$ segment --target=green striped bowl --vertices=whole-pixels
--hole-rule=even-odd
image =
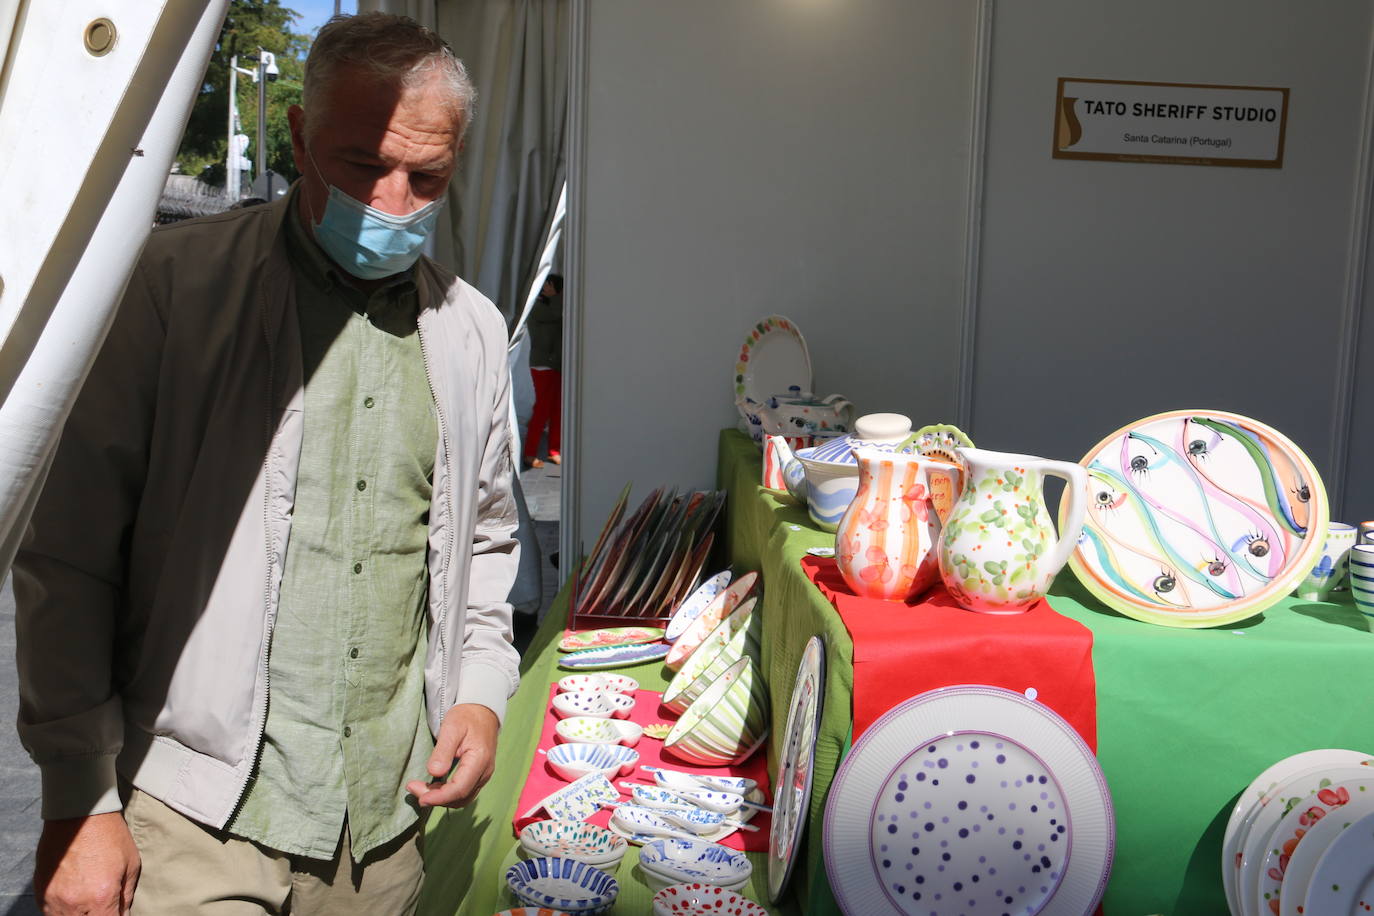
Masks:
[[[740,762],[756,750],[768,734],[768,699],[766,687],[759,664],[746,656],[735,662],[710,684],[697,700],[690,705],[673,727],[664,743],[666,750],[687,762],[708,766],[720,766]]]
[[[675,713],[682,714],[728,666],[746,655],[758,660],[760,656],[761,615],[753,615],[756,598],[750,598],[742,604],[714,629],[688,659],[669,684],[663,695],[662,704]]]

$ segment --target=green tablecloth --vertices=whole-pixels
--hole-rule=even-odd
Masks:
[[[1374,639],[1367,618],[1350,604],[1286,600],[1242,624],[1205,631],[1156,627],[1108,611],[1066,570],[1056,583],[1051,606],[1093,630],[1098,709],[1098,757],[1113,796],[1118,831],[1115,864],[1104,903],[1107,915],[1226,913],[1220,874],[1220,847],[1225,824],[1238,793],[1263,769],[1287,755],[1317,747],[1344,747],[1374,752]],[[729,491],[727,542],[737,570],[761,569],[765,585],[763,650],[776,728],[769,745],[770,769],[775,772],[783,718],[802,647],[812,634],[824,634],[827,645],[826,705],[819,737],[805,861],[793,887],[806,914],[838,913],[823,870],[820,828],[827,790],[850,738],[853,643],[833,607],[807,580],[798,563],[809,546],[833,545],[833,537],[811,527],[804,510],[760,486],[760,452],[745,435],[729,430],[720,435],[718,485]]]
[[[495,774],[470,807],[454,810],[435,809],[428,823],[425,838],[426,877],[418,912],[423,916],[487,916],[520,904],[506,891],[504,871],[516,860],[518,846],[512,828],[518,798],[535,755],[548,700],[549,685],[568,672],[558,668],[557,644],[566,623],[568,590],[564,588],[526,653],[521,668],[522,682],[508,709],[498,747]],[[639,876],[637,847],[631,846],[615,874],[622,889],[610,916],[649,916],[653,893]],[[615,670],[636,678],[643,688],[662,691],[667,684],[662,663],[654,662]],[[755,873],[742,893],[756,901],[767,902],[767,856],[761,853],[749,853]],[[792,906],[769,910],[782,915],[797,912]]]

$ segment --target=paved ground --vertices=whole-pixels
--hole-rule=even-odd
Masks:
[[[38,772],[19,743],[14,728],[18,710],[17,677],[15,667],[14,600],[8,577],[0,589],[0,916],[36,916],[31,885],[34,846],[40,829]],[[538,616],[542,620],[558,587],[558,575],[549,558],[558,550],[561,473],[560,467],[548,463],[544,469],[527,469],[520,476],[541,547],[544,601]],[[519,621],[517,628],[517,646],[526,645],[534,630],[533,621]]]

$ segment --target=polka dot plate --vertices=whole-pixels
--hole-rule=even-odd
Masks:
[[[1073,728],[1049,708],[1012,691],[986,686],[957,686],[926,692],[893,708],[860,736],[836,773],[826,805],[823,844],[826,869],[837,900],[845,914],[932,916],[1085,916],[1096,908],[1106,887],[1114,852],[1115,834],[1111,798],[1095,757]]]

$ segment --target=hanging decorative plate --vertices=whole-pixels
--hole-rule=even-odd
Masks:
[[[1309,885],[1303,909],[1310,916],[1366,916],[1374,906],[1374,814],[1354,822],[1334,840],[1318,862]]]
[[[566,632],[558,645],[559,651],[566,652],[598,647],[635,645],[663,640],[664,632],[662,628],[642,626],[624,626],[590,630]]]
[[[571,652],[559,658],[559,667],[575,670],[592,670],[628,666],[662,658],[667,655],[670,648],[668,644],[659,642],[646,644],[602,647]]]
[[[1089,512],[1069,565],[1086,588],[1112,609],[1146,622],[1179,627],[1216,627],[1255,616],[1288,594],[1319,560],[1329,520],[1327,497],[1319,475],[1307,456],[1282,434],[1255,420],[1221,411],[1179,410],[1152,416],[1118,430],[1093,448],[1081,461],[1090,474]],[[1061,527],[1069,504],[1061,503]]]
[[[715,597],[678,637],[667,654],[665,664],[675,672],[679,669],[708,635],[748,597],[752,595],[760,577],[757,571],[749,571],[733,581],[727,588]]]
[[[1289,814],[1309,797],[1342,782],[1369,778],[1371,771],[1368,767],[1356,765],[1315,768],[1295,775],[1275,789],[1272,801],[1259,810],[1251,824],[1243,845],[1241,862],[1236,884],[1236,897],[1241,912],[1258,916],[1262,913],[1259,891],[1266,854],[1276,839],[1279,826]]]
[[[734,387],[736,399],[747,398],[762,405],[770,396],[786,393],[793,386],[797,386],[803,391],[812,391],[812,370],[807,345],[800,331],[790,319],[774,314],[762,320],[753,327],[742,345],[735,368]]]
[[[1352,783],[1342,783],[1350,796],[1349,801],[1331,816],[1322,818],[1305,829],[1305,833],[1295,845],[1291,855],[1286,856],[1286,865],[1281,859],[1279,866],[1281,877],[1281,892],[1279,916],[1314,916],[1304,905],[1313,875],[1320,860],[1330,846],[1345,829],[1374,812],[1374,790],[1366,787],[1361,791]]]
[[[1259,811],[1276,797],[1277,790],[1292,777],[1305,772],[1326,767],[1374,764],[1369,755],[1351,750],[1331,748],[1306,751],[1280,760],[1260,773],[1241,794],[1232,811],[1224,832],[1222,847],[1222,869],[1224,889],[1230,912],[1240,914],[1240,905],[1236,889],[1244,845],[1250,827]]]
[[[1044,705],[1007,690],[984,686],[961,686],[929,691],[893,708],[860,736],[836,773],[825,808],[824,855],[828,877],[842,910],[851,916],[884,916],[888,914],[1033,913],[1042,916],[1082,916],[1092,912],[1103,896],[1113,857],[1115,836],[1110,794],[1093,754],[1069,724]]]
[[[825,678],[825,647],[822,637],[813,635],[804,648],[794,684],[786,723],[785,738],[773,794],[774,800],[769,846],[768,878],[770,902],[777,903],[786,888],[800,847],[801,834],[809,812],[812,784],[814,747],[821,719]]]

